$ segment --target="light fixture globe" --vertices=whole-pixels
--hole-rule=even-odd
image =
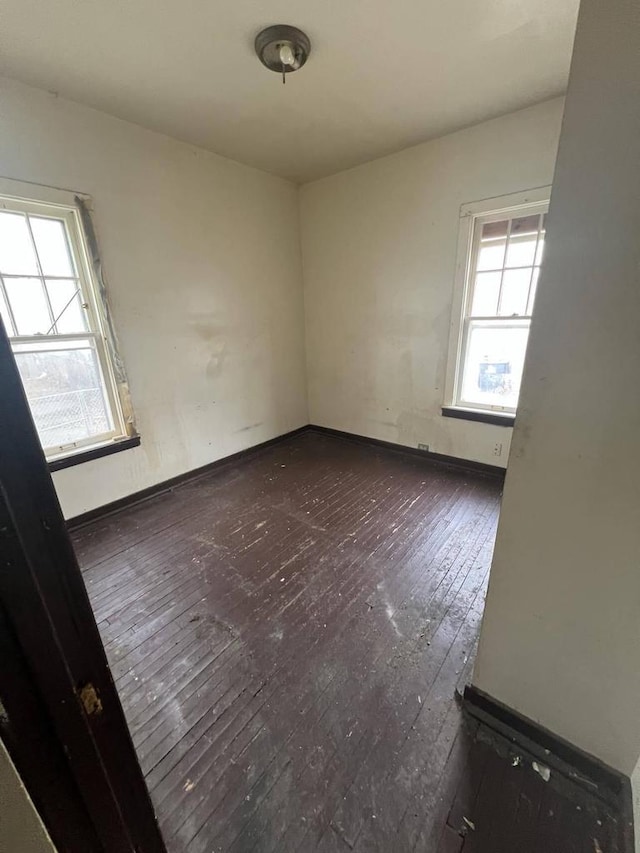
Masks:
[[[285,74],[298,70],[306,63],[311,47],[309,38],[306,34],[297,28],[289,25],[273,25],[263,30],[255,38],[255,51],[261,62],[270,70],[283,75],[283,83]]]

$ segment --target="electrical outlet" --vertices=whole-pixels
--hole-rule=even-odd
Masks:
[[[427,444],[422,443],[418,443],[418,449],[424,451],[428,452],[429,450],[429,445]]]
[[[503,446],[501,442],[497,442],[494,447],[493,455],[497,457],[501,457],[502,453]]]

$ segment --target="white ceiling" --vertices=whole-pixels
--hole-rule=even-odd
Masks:
[[[558,95],[566,86],[578,0],[11,0],[0,0],[0,72],[243,162],[301,182],[323,176],[450,131]],[[310,61],[283,86],[278,76],[263,67],[253,52],[253,40],[258,30],[272,23],[289,23],[304,29],[313,41]]]

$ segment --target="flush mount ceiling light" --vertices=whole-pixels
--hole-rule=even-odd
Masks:
[[[306,34],[295,27],[287,25],[275,25],[262,30],[255,38],[255,50],[260,60],[268,69],[282,74],[282,82],[285,83],[285,74],[296,71],[304,65],[310,53],[310,41]]]

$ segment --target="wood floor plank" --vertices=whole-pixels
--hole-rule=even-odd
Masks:
[[[388,676],[385,673],[385,667],[388,662],[382,660],[382,663],[377,665],[381,678],[386,681]],[[395,633],[391,632],[388,637],[390,649],[395,649],[394,642],[397,639]],[[343,719],[341,714],[337,713],[335,716],[335,724],[339,726],[345,724],[346,720]],[[362,697],[356,692],[350,704],[357,705],[362,701]],[[359,641],[357,637],[358,641],[354,645],[355,648],[367,648],[367,643]],[[360,682],[356,681],[351,682],[356,688],[358,691]],[[341,702],[344,702],[349,696],[341,695]],[[345,749],[342,752],[343,765],[346,757]],[[344,737],[344,734],[337,733],[337,738]],[[356,743],[355,739],[350,741],[352,745]],[[391,660],[395,657],[392,653]]]
[[[536,838],[556,847],[565,830],[582,839],[597,833],[607,844],[614,824],[596,805],[581,812],[569,797],[552,823],[539,822],[542,797],[554,796],[535,773],[510,774],[504,758],[478,736],[478,723],[465,722],[455,694],[472,670],[499,510],[500,486],[496,480],[317,433],[305,433],[79,529],[72,535],[131,732],[170,853],[279,853],[317,851],[464,853],[468,850],[535,850]],[[505,804],[513,814],[509,821],[496,817]],[[467,822],[480,814],[476,838]]]

